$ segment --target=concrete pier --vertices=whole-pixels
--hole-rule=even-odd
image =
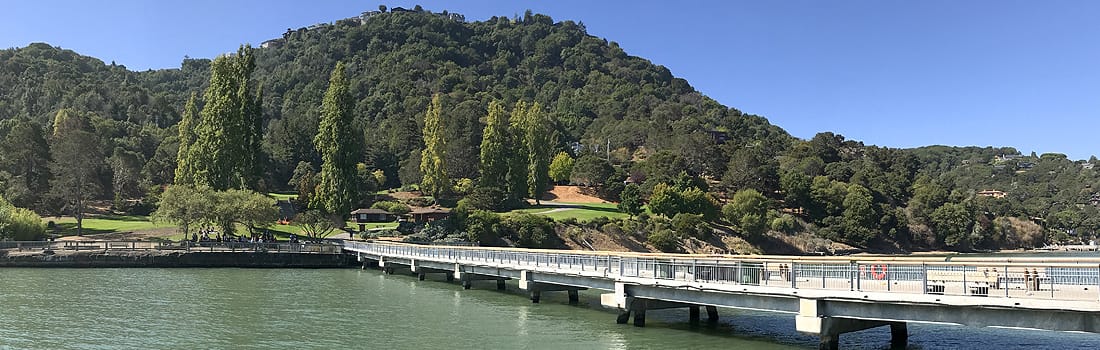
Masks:
[[[904,348],[908,341],[908,322],[1100,333],[1100,259],[1078,258],[1071,260],[1014,258],[957,258],[945,262],[943,258],[698,256],[688,255],[558,251],[461,247],[418,246],[401,244],[345,242],[343,250],[374,261],[388,273],[397,266],[407,266],[421,274],[443,271],[469,289],[476,280],[494,280],[501,289],[507,279],[516,279],[533,303],[540,303],[545,292],[566,291],[570,304],[579,302],[579,290],[601,290],[600,301],[604,307],[618,309],[616,323],[645,327],[649,310],[687,308],[689,324],[700,324],[704,308],[710,325],[719,322],[718,307],[774,312],[794,316],[797,331],[819,337],[820,349],[838,349],[844,333],[885,326],[890,327],[891,348]]]

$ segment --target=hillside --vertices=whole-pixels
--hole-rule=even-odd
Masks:
[[[701,214],[724,235],[744,236],[755,245],[807,234],[877,250],[1014,248],[1041,245],[1051,241],[1088,239],[1100,230],[1095,159],[1074,162],[1056,154],[1023,155],[1012,148],[934,146],[912,149],[872,147],[828,132],[800,141],[760,116],[746,114],[705,97],[666,68],[628,54],[613,41],[588,35],[582,24],[530,12],[519,18],[496,17],[468,23],[458,14],[394,9],[292,30],[256,48],[254,80],[262,99],[263,135],[261,191],[296,191],[301,169],[317,169],[322,160],[313,145],[329,74],[338,61],[346,63],[354,107],[353,129],[360,138],[347,141],[361,148],[358,161],[368,170],[381,170],[384,189],[419,184],[424,114],[434,93],[440,95],[443,107],[446,171],[451,179],[479,179],[479,147],[490,101],[539,103],[551,118],[552,154],[564,151],[577,160],[573,181],[593,186],[593,194],[617,202],[626,182],[634,182],[647,202],[662,184],[684,192],[694,188],[712,199],[707,208],[655,213],[671,221],[678,213]],[[43,213],[58,213],[66,207],[50,196],[50,127],[59,109],[66,108],[90,114],[104,166],[96,172],[96,197],[116,200],[121,211],[150,210],[148,202],[131,209],[132,199],[155,197],[158,188],[172,182],[178,145],[176,128],[189,95],[202,95],[210,81],[210,59],[184,59],[180,68],[137,72],[46,44],[0,51],[0,185],[4,199]],[[722,203],[749,199],[748,189],[763,197],[759,205],[717,213]],[[623,224],[618,226],[654,231],[673,230],[672,223]]]

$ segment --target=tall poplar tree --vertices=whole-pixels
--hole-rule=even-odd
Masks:
[[[480,149],[480,164],[479,169],[481,174],[480,183],[481,187],[495,187],[503,190],[507,180],[509,160],[508,156],[509,136],[509,126],[503,105],[498,101],[493,101],[489,103],[485,127],[483,131],[483,137]]]
[[[548,173],[551,156],[552,139],[549,115],[543,112],[540,104],[536,102],[527,110],[524,141],[527,151],[528,160],[527,165],[527,181],[528,195],[535,200],[539,205],[542,194],[549,188],[549,177]]]
[[[355,135],[351,127],[353,120],[353,101],[345,71],[345,64],[338,62],[330,77],[330,85],[324,95],[318,132],[314,140],[314,145],[321,155],[322,161],[319,183],[310,205],[335,215],[347,215],[358,202],[359,196],[356,190],[357,179]]]
[[[185,168],[195,185],[207,185],[217,190],[254,187],[258,171],[258,142],[261,113],[258,99],[253,96],[250,77],[255,65],[251,47],[246,45],[241,47],[236,55],[218,57],[211,64],[210,84],[203,96],[205,104],[200,114],[201,118],[195,127],[195,141],[188,147],[185,164],[190,168]]]
[[[196,136],[194,128],[197,122],[198,114],[196,103],[196,95],[192,93],[185,107],[181,121],[177,124],[178,132],[179,148],[177,154],[177,166],[175,171],[174,184],[190,185],[194,184],[192,159],[189,151],[195,140]]]
[[[510,126],[510,132],[508,136],[508,167],[507,182],[508,186],[507,190],[512,200],[520,200],[527,197],[529,191],[527,181],[528,170],[527,166],[528,162],[528,149],[524,142],[527,122],[527,104],[522,101],[518,101],[515,105],[511,113],[509,122]]]
[[[426,113],[424,121],[423,138],[425,145],[421,155],[420,169],[422,176],[421,189],[432,195],[437,197],[444,194],[449,190],[450,182],[447,176],[444,158],[446,146],[444,125],[442,121],[440,95],[434,95]]]

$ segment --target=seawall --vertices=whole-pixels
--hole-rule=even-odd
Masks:
[[[256,252],[162,251],[126,251],[104,250],[73,252],[69,251],[35,252],[7,250],[0,250],[0,267],[46,267],[69,268],[109,268],[124,267],[147,268],[174,268],[178,267],[201,268],[229,267],[246,268],[335,268],[348,266],[349,257],[341,253]]]

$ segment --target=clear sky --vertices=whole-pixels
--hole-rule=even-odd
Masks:
[[[1097,131],[1100,124],[1100,1],[955,1],[951,0],[777,1],[530,1],[503,0],[429,1],[309,1],[163,0],[129,1],[38,0],[6,2],[0,16],[0,47],[21,47],[33,42],[45,42],[139,70],[178,67],[184,56],[209,57],[234,50],[241,43],[257,44],[293,28],[350,17],[381,5],[411,7],[417,3],[434,12],[445,10],[464,14],[468,20],[483,20],[494,15],[522,15],[526,9],[586,24],[590,34],[618,42],[629,54],[644,57],[688,80],[696,89],[726,105],[763,116],[798,137],[808,138],[821,131],[833,131],[866,143],[894,147],[911,147],[935,144],[1016,147],[1023,152],[1060,152],[1078,160],[1100,153]]]

